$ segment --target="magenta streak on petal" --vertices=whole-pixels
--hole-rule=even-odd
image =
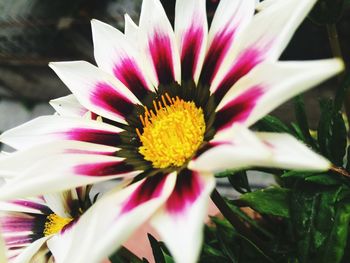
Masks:
[[[125,201],[123,205],[120,213],[121,215],[129,212],[140,205],[153,199],[161,196],[166,178],[166,176],[162,174],[159,174],[152,176],[145,179],[145,181],[140,184],[134,191],[129,198]]]
[[[32,209],[37,210],[45,214],[48,214],[51,210],[46,205],[30,201],[26,200],[16,200],[8,202],[13,204],[25,207]]]
[[[31,217],[19,216],[15,214],[11,214],[6,216],[5,216],[0,219],[1,229],[3,233],[11,233],[27,231],[32,231],[34,226],[35,217]]]
[[[67,139],[80,141],[93,143],[105,145],[110,146],[116,146],[120,145],[121,141],[121,140],[120,136],[116,133],[108,131],[94,129],[84,128],[76,128],[69,131],[63,132],[62,135]]]
[[[220,110],[217,112],[214,125],[217,130],[222,129],[229,127],[236,122],[243,122],[247,119],[254,108],[256,104],[259,99],[264,93],[264,89],[260,86],[255,86],[247,90],[237,97],[230,102]]]
[[[182,80],[189,80],[193,79],[194,74],[197,67],[199,57],[203,41],[204,36],[203,27],[197,26],[193,23],[192,25],[184,35],[182,42],[181,57],[181,64]]]
[[[149,42],[149,48],[150,52],[153,62],[156,73],[160,84],[167,84],[171,83],[175,80],[174,67],[172,53],[171,39],[167,35],[160,33],[156,31],[152,37]]]
[[[100,155],[111,156],[115,156],[115,152],[110,152],[94,151],[85,150],[75,149],[68,149],[64,151],[64,153],[71,154],[87,154]]]
[[[200,175],[194,172],[188,171],[190,170],[185,170],[178,175],[176,183],[175,188],[172,193],[168,199],[166,203],[166,208],[169,213],[175,215],[179,215],[183,214],[186,210],[190,208],[200,195],[204,187],[203,181],[201,180]]]
[[[123,117],[129,115],[132,111],[134,106],[133,102],[115,88],[108,84],[103,82],[95,84],[93,92],[90,99],[92,103],[107,111],[111,112],[119,116],[119,117]]]
[[[23,245],[29,244],[33,242],[33,237],[29,235],[19,235],[21,236],[16,236],[4,237],[4,240],[7,246],[11,246],[12,247],[17,246],[15,247],[21,246],[25,246]]]
[[[213,40],[207,52],[204,62],[200,78],[200,82],[203,84],[210,85],[228,51],[232,43],[235,34],[235,30],[230,30],[226,29],[216,35]]]
[[[136,95],[136,97],[140,99],[140,100],[144,98],[147,93],[148,88],[146,82],[142,73],[140,69],[137,65],[135,61],[133,59],[126,57],[121,60],[119,64],[114,67],[113,71],[115,76],[127,87],[131,90],[132,93]]]
[[[109,162],[104,162],[96,163],[84,164],[78,165],[73,168],[74,169],[74,173],[78,175],[93,176],[109,176],[121,174],[131,172],[134,168],[129,165],[128,165],[123,161],[111,161]]]
[[[235,63],[231,68],[219,85],[215,92],[215,99],[219,102],[233,85],[241,78],[248,73],[258,64],[263,60],[262,52],[253,48],[249,48],[240,55]]]

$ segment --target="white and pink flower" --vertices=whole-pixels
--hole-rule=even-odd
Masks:
[[[144,0],[138,26],[126,15],[125,34],[108,25],[93,19],[92,28],[95,57],[98,67],[83,61],[49,63],[50,66],[74,94],[52,101],[58,115],[41,117],[6,132],[0,136],[1,141],[18,150],[0,160],[0,173],[10,179],[0,190],[0,198],[6,199],[43,194],[117,178],[133,181],[129,186],[111,193],[95,204],[78,222],[73,232],[78,234],[86,228],[90,231],[79,244],[74,244],[64,256],[72,262],[97,262],[120,246],[135,229],[149,219],[166,243],[177,262],[196,262],[201,246],[203,222],[210,194],[215,186],[214,174],[221,171],[256,166],[308,170],[328,170],[330,163],[287,134],[259,133],[247,129],[253,124],[285,101],[335,75],[343,70],[343,63],[337,59],[320,60],[307,62],[277,61],[299,25],[317,0],[266,0],[256,7],[256,0],[221,0],[209,29],[206,14],[205,0],[177,0],[174,31],[159,0]],[[80,253],[78,247],[90,249],[88,254]]]

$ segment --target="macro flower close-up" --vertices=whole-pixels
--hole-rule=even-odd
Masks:
[[[0,199],[5,201],[0,210],[8,211],[1,216],[0,223],[10,260],[15,256],[26,258],[15,262],[37,262],[35,257],[42,257],[39,262],[100,262],[122,246],[132,233],[148,221],[166,245],[175,262],[184,263],[197,262],[202,248],[204,221],[207,215],[210,196],[216,185],[215,175],[222,172],[242,170],[251,167],[300,171],[325,172],[333,166],[330,161],[290,134],[261,131],[250,128],[281,104],[335,76],[344,70],[344,62],[339,58],[304,61],[279,61],[280,56],[297,30],[317,1],[313,0],[267,0],[257,4],[255,0],[221,0],[212,19],[208,22],[205,0],[177,0],[173,26],[159,0],[143,0],[138,25],[126,14],[124,32],[96,19],[91,20],[93,48],[96,65],[83,61],[52,62],[48,64],[73,94],[49,101],[56,113],[40,117],[0,134],[0,141],[16,150],[0,157],[0,175],[7,179],[0,189]],[[117,186],[82,209],[78,193],[69,189],[82,189],[86,186],[105,181],[119,182]],[[13,200],[44,195],[39,203],[25,199]],[[74,204],[74,213],[65,210]],[[69,242],[64,238],[66,230],[69,234]]]

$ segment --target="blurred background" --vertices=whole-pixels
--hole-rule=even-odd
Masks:
[[[68,94],[68,90],[58,78],[46,65],[51,61],[74,60],[86,60],[94,63],[90,24],[91,19],[96,18],[112,25],[122,30],[124,26],[124,14],[127,13],[137,22],[142,0],[5,0],[0,0],[0,132],[6,130],[40,115],[54,113],[47,102],[51,99]],[[333,56],[327,31],[332,29],[331,25],[336,25],[341,45],[341,50],[346,61],[350,59],[350,0],[320,0],[309,18],[305,20],[281,58],[283,60],[296,60],[328,58]],[[315,127],[319,115],[318,98],[333,96],[335,91],[337,79],[333,79],[305,95],[307,109],[311,122],[311,127]],[[293,108],[290,101],[273,113],[288,122],[293,121]],[[175,0],[162,0],[170,19],[174,18],[174,13]],[[207,0],[208,17],[212,18],[219,0]]]

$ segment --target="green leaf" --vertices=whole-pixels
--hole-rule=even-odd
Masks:
[[[335,249],[336,253],[330,246],[334,245],[335,246],[344,247],[344,237],[338,236],[337,238],[336,229],[341,221],[343,228],[344,215],[338,207],[338,203],[340,196],[343,196],[344,192],[348,192],[347,188],[342,186],[338,187],[318,188],[299,185],[297,189],[291,193],[290,204],[291,223],[297,245],[297,251],[300,262],[302,263],[325,262],[323,263],[334,262],[336,263],[340,261],[338,260],[325,261],[325,257],[335,253],[339,256],[340,255],[339,248]],[[332,240],[339,242],[336,244],[331,244],[330,239],[329,239],[333,235]],[[341,215],[342,215],[338,220],[334,220]],[[346,217],[348,212],[346,207]]]
[[[280,177],[283,178],[299,178],[303,179],[317,174],[316,172],[302,171],[289,171],[285,173]]]
[[[144,261],[140,259],[125,247],[121,247],[120,249],[116,251],[113,255],[109,257],[109,259],[111,262],[112,263],[143,263]]]
[[[348,199],[347,202],[342,203],[338,206],[332,229],[324,247],[323,262],[334,262],[336,263],[341,261],[345,252],[348,236],[350,217],[350,204]]]
[[[231,185],[234,189],[240,193],[244,193],[251,192],[251,190],[248,179],[246,171],[240,171],[228,176],[228,179]]]
[[[331,161],[335,164],[339,166],[343,166],[343,159],[345,155],[346,151],[347,141],[347,132],[344,120],[343,119],[342,114],[339,112],[335,112],[332,119],[331,130],[331,135],[329,145],[330,143],[330,151]]]
[[[310,133],[309,126],[305,109],[305,106],[303,98],[301,96],[297,96],[294,100],[295,115],[297,120],[297,124],[299,125],[301,133],[303,134],[304,140],[307,144],[311,146],[315,149],[317,149],[316,143],[315,142]]]
[[[306,178],[305,177],[305,181],[319,184],[323,185],[327,185],[331,186],[334,185],[338,185],[341,183],[336,178],[329,174],[321,174],[323,175],[318,175],[310,176]]]
[[[289,195],[290,191],[288,189],[276,187],[272,187],[266,189],[260,190],[250,193],[245,194],[240,197],[240,200],[247,204],[255,210],[259,212],[259,213],[277,216],[288,218],[289,216]]]
[[[327,100],[322,100],[320,101],[321,111],[321,116],[320,121],[318,127],[318,141],[320,149],[320,151],[325,157],[330,158],[329,143],[331,136],[331,134],[330,129],[332,120],[333,108],[333,102],[329,99]]]
[[[346,97],[347,92],[350,86],[350,72],[348,72],[347,71],[346,76],[342,84],[338,89],[335,97],[334,106],[334,110],[337,112],[341,111],[341,110],[343,106],[344,100]],[[347,0],[349,3],[350,5],[350,0]]]
[[[281,120],[276,117],[269,115],[267,115],[256,124],[256,128],[261,131],[274,132],[288,133],[292,133],[288,126],[284,124]]]

